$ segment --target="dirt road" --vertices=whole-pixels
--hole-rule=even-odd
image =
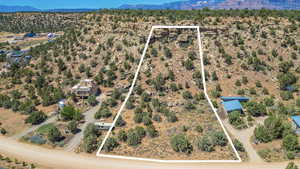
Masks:
[[[203,163],[190,163],[180,164],[158,163],[138,161],[125,160],[121,160],[105,158],[98,158],[94,155],[90,155],[90,156],[72,153],[59,150],[53,150],[47,149],[32,145],[22,143],[18,142],[13,139],[9,139],[4,137],[0,137],[0,153],[6,154],[19,159],[49,167],[56,169],[63,169],[67,168],[78,169],[121,169],[119,168],[126,169],[284,169],[288,163],[263,163],[265,162],[257,163],[236,163],[232,164],[228,163],[209,163],[211,164]]]
[[[254,148],[253,148],[251,144],[250,139],[253,134],[253,132],[255,128],[255,126],[245,129],[240,130],[236,129],[231,125],[229,123],[228,119],[224,120],[223,119],[223,123],[226,127],[229,132],[233,135],[241,142],[242,142],[245,149],[247,153],[249,158],[249,162],[263,162],[263,161],[256,152]]]
[[[27,129],[16,135],[12,136],[13,139],[17,139],[17,140],[36,130],[40,127],[47,124],[55,122],[57,119],[57,115],[52,115],[54,116],[49,117],[47,120],[42,123],[38,125],[34,125],[31,127]]]
[[[87,127],[89,123],[91,123],[95,122],[95,120],[94,116],[101,106],[103,101],[105,97],[105,95],[101,94],[97,99],[99,103],[94,107],[87,111],[88,112],[83,113],[85,117],[85,122],[80,128],[81,131],[74,136],[67,144],[68,145],[65,145],[64,149],[69,152],[73,152],[80,144],[80,143],[83,138],[83,133],[86,128]]]

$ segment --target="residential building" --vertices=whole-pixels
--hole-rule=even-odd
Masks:
[[[85,80],[81,80],[80,83],[79,83],[72,87],[72,91],[77,97],[81,97],[84,98],[92,95],[96,95],[98,91],[98,87],[97,86],[93,81],[92,79],[83,79]]]

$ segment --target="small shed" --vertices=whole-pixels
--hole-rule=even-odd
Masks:
[[[27,37],[35,37],[36,35],[37,34],[32,32],[31,33],[27,33],[23,36],[26,38]]]
[[[224,109],[227,113],[229,113],[233,111],[241,111],[239,112],[243,113],[243,108],[242,106],[238,100],[232,100],[230,101],[222,102]]]
[[[299,135],[300,135],[300,115],[294,115],[296,116],[291,116],[291,119],[293,123],[292,122],[293,129],[294,129],[296,134]]]
[[[95,122],[94,124],[98,130],[109,130],[112,125],[112,123],[99,122]]]
[[[236,96],[230,97],[221,96],[221,100],[225,102],[230,101],[237,100],[241,102],[244,102],[249,101],[249,98],[247,97]]]
[[[64,108],[65,106],[65,100],[61,100],[58,102],[58,106],[60,110]]]
[[[47,38],[48,36],[48,39],[54,38],[55,36],[55,34],[53,33],[48,33]]]

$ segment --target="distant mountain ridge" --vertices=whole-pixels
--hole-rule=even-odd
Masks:
[[[122,5],[115,9],[132,9],[155,10],[167,9],[178,10],[184,10],[201,9],[206,7],[212,9],[263,9],[261,8],[270,9],[275,9],[282,10],[286,9],[293,10],[300,10],[300,0],[178,0],[178,1],[156,5],[150,4],[135,4],[131,5],[127,4]],[[73,9],[48,9],[44,10],[36,8],[29,6],[10,6],[0,5],[0,12],[88,12],[98,10],[96,9],[85,8]]]
[[[183,10],[200,9],[206,7],[213,9],[263,9],[261,8],[270,9],[276,9],[280,10],[287,9],[296,10],[300,10],[300,0],[188,0],[184,1],[179,1],[157,5],[145,4],[127,5],[123,5],[118,8],[121,9],[145,9],[145,10],[164,9]]]
[[[30,6],[12,6],[0,5],[0,12],[11,12],[26,11],[39,11],[41,10]]]
[[[97,10],[97,9],[84,8],[72,9],[46,9],[44,10],[36,8],[29,6],[12,6],[0,5],[0,12],[31,12],[87,12]]]

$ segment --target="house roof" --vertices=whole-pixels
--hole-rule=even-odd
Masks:
[[[237,100],[232,100],[230,101],[222,102],[223,105],[225,110],[228,112],[231,112],[237,110],[242,110],[243,108],[239,101]]]
[[[112,126],[112,123],[99,122],[95,122],[94,125],[99,126],[105,126],[109,127]]]
[[[300,127],[300,116],[299,115],[297,116],[293,116],[291,117],[295,124],[299,127]]]
[[[250,99],[247,97],[242,97],[238,96],[230,97],[221,96],[221,100],[226,101],[224,102],[229,101],[235,100],[242,101],[247,101]]]

